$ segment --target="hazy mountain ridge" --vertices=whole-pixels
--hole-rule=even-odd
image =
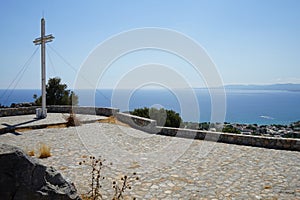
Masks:
[[[289,83],[285,84],[280,84],[262,85],[256,85],[252,84],[248,85],[227,85],[226,84],[225,89],[234,89],[251,90],[279,90],[296,91],[300,91],[300,84],[296,84]]]

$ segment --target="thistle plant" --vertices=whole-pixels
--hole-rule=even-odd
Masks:
[[[114,193],[113,200],[115,200],[124,199],[123,194],[127,188],[128,189],[130,190],[132,188],[132,184],[135,180],[139,180],[139,178],[135,172],[130,176],[126,176],[126,175],[121,177],[121,181],[119,184],[117,181],[113,181],[113,185]],[[135,199],[134,197],[133,199]]]
[[[89,192],[85,195],[84,194],[84,198],[95,200],[99,200],[103,199],[102,195],[100,190],[101,190],[102,187],[101,180],[104,180],[105,178],[101,173],[102,168],[103,170],[103,163],[105,160],[100,158],[96,159],[95,157],[91,156],[90,156],[88,161],[84,160],[78,164],[81,165],[86,165],[91,167],[92,168],[91,175],[91,181],[90,186],[91,188]]]
[[[107,178],[102,174],[103,167],[107,166],[105,164],[104,166],[105,159],[101,159],[101,157],[100,156],[97,160],[94,156],[90,156],[87,160],[83,160],[82,162],[79,162],[79,165],[85,165],[91,167],[92,170],[90,176],[91,174],[90,190],[85,194],[81,197],[85,200],[102,200],[103,198],[103,194],[101,190],[102,189],[102,185],[101,181],[102,181]],[[124,199],[123,195],[126,190],[132,188],[132,185],[135,180],[139,180],[139,178],[135,172],[130,176],[123,175],[120,179],[120,180],[112,182],[112,187],[114,191],[112,199],[117,200]],[[112,163],[109,164],[112,165]]]

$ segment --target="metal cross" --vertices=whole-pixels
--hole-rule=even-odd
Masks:
[[[43,17],[41,20],[41,37],[35,39],[33,42],[36,45],[41,45],[41,73],[42,81],[41,79],[42,87],[41,85],[42,95],[42,109],[37,109],[36,115],[37,113],[37,118],[45,118],[47,117],[46,102],[46,80],[45,57],[45,43],[53,41],[54,37],[50,34],[51,35],[45,35],[45,21]]]

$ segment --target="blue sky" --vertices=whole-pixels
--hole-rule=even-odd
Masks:
[[[46,33],[55,35],[55,40],[49,45],[61,55],[71,65],[67,64],[48,47],[47,68],[47,77],[60,76],[66,84],[72,87],[75,78],[83,62],[97,45],[113,35],[136,28],[151,27],[168,28],[182,33],[190,37],[203,47],[216,65],[224,84],[261,84],[284,83],[300,83],[300,1],[296,0],[256,0],[211,0],[203,1],[199,0],[191,1],[162,0],[94,1],[20,1],[13,0],[0,2],[0,65],[1,69],[0,78],[0,88],[5,89],[9,86],[26,61],[32,54],[36,48],[32,42],[40,33],[40,20],[44,13],[46,21]],[[28,68],[15,88],[40,88],[40,79],[39,50],[28,67]],[[204,81],[199,81],[200,86]]]

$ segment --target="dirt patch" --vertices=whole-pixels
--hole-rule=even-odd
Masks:
[[[49,125],[45,128],[64,128],[68,126],[64,123],[65,124],[59,124]]]
[[[13,131],[18,132],[24,132],[29,131],[34,129],[31,128],[17,128]]]
[[[115,124],[123,126],[130,127],[129,125],[119,121],[119,120],[116,119],[116,117],[111,116],[105,119],[101,119],[97,121],[101,123],[106,123]]]

